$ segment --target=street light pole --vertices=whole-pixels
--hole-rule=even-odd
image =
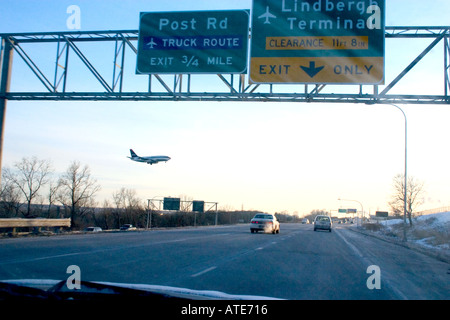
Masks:
[[[10,87],[12,67],[13,61],[13,47],[10,42],[3,38],[1,41],[0,60],[0,94],[4,95],[9,92]],[[4,139],[5,123],[6,115],[7,99],[3,97],[0,100],[0,171],[1,173],[2,166],[3,151]],[[0,183],[1,181],[1,174],[0,175]]]
[[[364,211],[363,206],[361,202],[357,200],[353,200],[345,199],[338,198],[339,201],[351,201],[356,202],[360,204],[362,212],[361,210],[362,219],[364,216]]]
[[[405,123],[404,127],[405,133],[404,154],[404,213],[403,218],[404,222],[403,235],[404,241],[406,241],[406,225],[407,205],[407,118],[405,113],[402,108],[394,104],[388,104],[395,107],[403,113]]]
[[[407,241],[406,236],[406,226],[407,204],[407,141],[408,143],[407,136],[407,118],[405,113],[404,110],[397,105],[390,103],[386,103],[386,105],[390,105],[400,110],[403,115],[405,124],[404,125],[404,133],[405,137],[404,148],[404,192],[403,196],[404,198],[404,209],[403,220],[404,224],[403,231],[403,241]]]

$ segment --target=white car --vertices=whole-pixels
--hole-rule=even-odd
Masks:
[[[277,219],[274,215],[268,214],[256,214],[252,220],[251,221],[250,229],[252,233],[260,231],[269,232],[273,233],[273,234],[281,232],[280,231],[280,225]]]
[[[85,231],[88,232],[101,232],[102,230],[102,228],[98,227],[89,227],[85,228]]]
[[[314,224],[314,231],[316,231],[317,229],[328,230],[330,233],[332,230],[332,222],[330,218],[330,217],[323,215],[319,215],[315,217]]]

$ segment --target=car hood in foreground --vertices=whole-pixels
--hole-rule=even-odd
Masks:
[[[0,280],[0,300],[6,300],[10,298],[17,299],[31,299],[44,300],[48,299],[65,300],[86,300],[107,299],[111,297],[116,297],[120,298],[127,297],[145,298],[159,300],[280,300],[272,297],[248,295],[236,295],[210,290],[195,290],[175,287],[156,285],[101,282],[80,281],[80,289],[67,289],[66,280],[36,279],[20,279],[18,280]]]

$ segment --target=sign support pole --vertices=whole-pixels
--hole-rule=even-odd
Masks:
[[[4,133],[6,113],[7,102],[6,93],[9,92],[12,67],[13,55],[13,48],[11,44],[8,40],[4,38],[1,44],[2,48],[0,58],[0,68],[1,72],[0,81],[0,126],[1,124],[0,133],[0,172],[2,167],[3,150],[4,138]],[[1,182],[1,173],[0,175],[0,184]]]

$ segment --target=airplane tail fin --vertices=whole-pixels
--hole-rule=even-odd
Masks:
[[[130,150],[131,157],[138,157],[136,153],[131,149]]]

